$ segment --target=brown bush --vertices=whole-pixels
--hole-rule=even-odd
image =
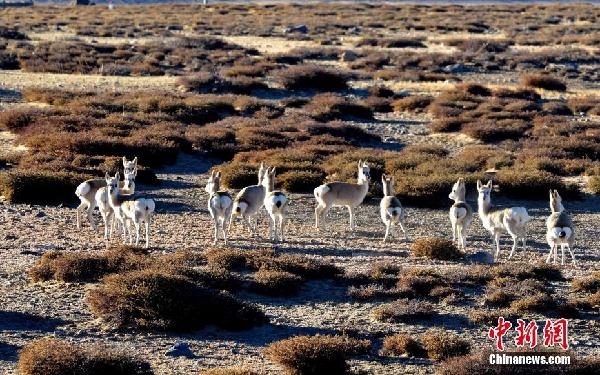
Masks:
[[[394,111],[399,112],[407,111],[408,112],[422,112],[433,102],[433,98],[428,96],[408,96],[408,97],[396,100],[392,104]]]
[[[485,350],[468,355],[451,358],[443,362],[438,368],[436,373],[440,375],[467,375],[474,374],[499,375],[509,373],[515,375],[528,375],[532,373],[536,373],[553,375],[566,374],[579,374],[592,373],[600,364],[599,360],[591,358],[582,358],[576,357],[574,353],[567,352],[563,355],[570,355],[572,359],[570,365],[544,365],[528,366],[503,364],[505,365],[489,364],[489,357],[495,353]],[[531,355],[532,351],[528,348],[527,354]],[[543,351],[536,350],[540,355]]]
[[[427,357],[437,361],[453,357],[465,355],[470,352],[471,346],[469,342],[462,339],[457,335],[449,331],[441,329],[430,329],[420,337],[423,346],[427,353]]]
[[[348,77],[346,74],[330,69],[317,66],[302,65],[298,66],[291,66],[285,69],[276,72],[275,78],[283,88],[290,90],[304,90],[327,91],[333,91],[344,90],[348,88]]]
[[[239,301],[227,294],[198,285],[183,277],[153,270],[145,270],[108,276],[104,278],[100,287],[91,291],[87,298],[90,309],[95,315],[116,326],[132,326],[143,329],[184,331],[197,329],[209,324],[214,324],[223,329],[235,330],[246,329],[265,323],[267,320],[264,314],[256,307]]]
[[[565,83],[558,79],[548,75],[540,74],[529,74],[521,77],[521,82],[524,86],[528,87],[539,88],[547,90],[558,91],[566,91],[567,87]]]
[[[253,274],[253,281],[252,290],[258,293],[275,296],[289,296],[297,293],[304,280],[300,277],[289,272],[281,271],[265,270],[263,269]]]
[[[384,338],[383,344],[380,354],[388,356],[404,356],[422,358],[426,358],[427,353],[419,342],[405,334],[395,334]]]
[[[38,109],[33,109],[19,108],[17,109],[5,110],[0,113],[0,129],[13,132],[17,132],[22,130],[28,126],[37,118],[43,115],[45,112]]]
[[[461,132],[473,138],[481,140],[485,142],[494,142],[509,139],[518,139],[523,137],[530,126],[527,122],[519,119],[504,119],[499,121],[489,120],[480,120],[464,124],[461,129]]]
[[[589,292],[593,293],[600,290],[600,271],[595,271],[597,272],[593,272],[591,276],[582,277],[578,278],[574,278],[572,281],[572,287],[574,291],[579,292]]]
[[[393,323],[409,321],[416,319],[430,319],[438,313],[434,310],[434,306],[426,302],[414,300],[401,299],[394,302],[383,304],[373,310],[373,315],[376,320],[384,322],[389,322]]]
[[[309,103],[302,108],[313,118],[320,121],[326,121],[346,119],[356,118],[365,119],[373,119],[373,112],[368,108],[343,96],[329,93],[314,96]]]
[[[587,190],[593,194],[597,195],[600,194],[600,176],[592,176],[588,179],[587,186]]]
[[[559,190],[563,198],[567,197],[572,199],[576,199],[580,197],[580,193],[577,186],[563,182],[560,178],[544,171],[530,171],[507,169],[497,171],[496,177],[497,182],[500,186],[500,190],[501,194],[515,198],[526,199],[538,199],[550,189]]]
[[[325,178],[325,174],[323,172],[311,171],[288,171],[277,176],[278,181],[283,190],[294,193],[311,193],[314,189],[322,183]]]
[[[46,337],[28,342],[20,351],[18,366],[20,373],[24,375],[102,375],[106,374],[125,375],[150,375],[154,373],[147,362],[141,361],[128,356],[98,347],[92,348],[87,348],[72,344],[68,342],[50,337]]]
[[[370,341],[354,339],[346,336],[318,336],[298,336],[272,343],[264,350],[266,357],[272,361],[277,363],[283,366],[288,374],[306,375],[327,373],[328,374],[345,374],[347,370],[346,359],[350,356],[358,355],[367,353],[371,346]]]
[[[18,170],[0,171],[0,192],[6,199],[12,203],[47,204],[57,204],[75,201],[76,197],[74,193],[76,188],[79,183],[86,180],[86,176],[72,174],[61,172],[51,172],[31,170]],[[44,191],[44,194],[39,194],[40,191]]]
[[[442,238],[422,238],[416,240],[411,247],[411,252],[414,256],[425,257],[432,259],[447,260],[452,260],[462,258],[464,255],[456,246],[452,241]]]

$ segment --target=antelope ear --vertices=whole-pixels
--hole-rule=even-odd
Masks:
[[[109,173],[107,172],[105,172],[105,179],[108,180],[111,178]]]
[[[358,162],[358,168],[360,169],[362,167],[362,163],[363,163],[361,158]]]
[[[118,172],[116,172],[115,176],[115,180],[116,178],[118,182],[120,179],[120,173]]]
[[[217,171],[215,175],[218,179],[219,178],[221,177],[221,172],[219,171]]]
[[[381,179],[384,184],[387,180],[387,176],[384,174],[382,174]]]
[[[134,165],[137,166],[137,164],[138,160],[137,155],[133,160]]]
[[[123,167],[125,168],[127,165],[127,160],[125,156],[122,158]]]
[[[395,185],[395,183],[396,179],[394,175],[392,175],[390,181],[391,179],[391,184],[394,185]]]
[[[491,188],[492,188],[493,184],[492,185],[492,180],[489,180],[487,184],[488,187]]]
[[[480,180],[477,180],[477,187],[479,190],[482,186],[482,184]]]
[[[271,170],[271,174],[274,175],[276,174],[276,167],[272,167]]]

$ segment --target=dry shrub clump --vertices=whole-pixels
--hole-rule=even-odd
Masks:
[[[106,374],[123,375],[149,375],[153,374],[149,363],[103,348],[88,348],[72,344],[68,342],[49,337],[34,340],[25,345],[20,352],[18,366],[20,374],[25,375],[102,375]]]
[[[433,98],[428,96],[408,96],[408,97],[395,100],[392,104],[394,111],[399,112],[422,112],[433,102]]]
[[[401,299],[390,303],[382,304],[373,310],[373,315],[376,320],[384,322],[397,322],[410,321],[416,319],[430,319],[437,314],[432,304],[422,301],[405,299]]]
[[[240,367],[231,367],[227,368],[214,368],[202,370],[200,371],[199,375],[258,375],[260,374],[252,370],[247,369]]]
[[[435,360],[441,360],[453,357],[465,355],[470,352],[471,347],[470,343],[452,332],[441,329],[430,329],[420,337],[423,346],[427,353],[428,358]]]
[[[197,284],[184,277],[154,270],[144,270],[121,274],[111,275],[104,278],[99,288],[93,290],[88,294],[87,301],[92,312],[106,321],[117,326],[131,326],[143,329],[184,331],[193,330],[212,324],[224,329],[235,330],[247,329],[265,323],[268,319],[257,307],[237,300],[230,295]]]
[[[538,88],[555,91],[566,91],[567,87],[565,83],[558,79],[544,74],[529,74],[522,77],[521,81],[523,85],[527,87]]]
[[[258,293],[276,296],[288,296],[296,293],[304,281],[302,278],[292,273],[283,271],[277,271],[261,269],[253,275],[253,283],[252,290]]]
[[[302,108],[313,118],[320,121],[328,121],[354,118],[367,119],[373,119],[373,113],[371,109],[340,95],[330,94],[321,94],[313,97],[310,102]]]
[[[345,336],[318,336],[298,336],[272,343],[264,351],[267,358],[283,366],[288,374],[300,375],[335,374],[345,374],[347,370],[347,365],[346,360],[349,356],[353,356],[367,353],[371,346],[370,341],[356,339]]]
[[[14,169],[16,170],[0,171],[0,194],[4,196],[7,200],[13,203],[48,204],[57,204],[73,200],[75,196],[74,192],[78,184],[85,180],[87,176],[69,173],[44,171],[33,169],[28,170]],[[44,194],[39,194],[40,191],[44,191]]]
[[[29,275],[34,282],[42,281],[55,280],[67,282],[83,282],[96,281],[109,274],[141,269],[147,267],[151,264],[151,259],[144,250],[137,249],[123,246],[105,251],[103,254],[89,253],[66,253],[58,251],[50,251],[45,253],[29,270]]]
[[[344,90],[348,88],[348,75],[335,70],[318,66],[304,65],[292,66],[275,73],[275,78],[283,88],[290,90],[304,90],[327,91],[333,91]]]
[[[513,365],[498,365],[489,363],[490,351],[482,351],[467,355],[451,358],[443,362],[437,369],[436,373],[440,375],[469,375],[473,374],[498,375],[510,373],[516,375],[528,375],[533,373],[554,375],[565,374],[583,374],[594,373],[600,364],[599,360],[595,358],[585,358],[577,357],[573,352],[567,352],[563,355],[571,355],[571,363],[567,365],[537,365],[533,366]],[[532,354],[531,350],[527,349],[527,354]],[[537,353],[543,354],[543,351],[536,350]]]
[[[451,240],[435,237],[437,238],[421,238],[416,240],[411,247],[411,253],[415,256],[441,260],[452,260],[462,258],[464,255]]]
[[[418,341],[405,334],[394,334],[396,335],[386,336],[384,339],[382,348],[380,352],[382,355],[391,356],[404,356],[420,358],[426,358],[427,353]]]

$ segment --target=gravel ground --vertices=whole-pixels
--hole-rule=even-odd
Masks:
[[[393,324],[377,322],[371,318],[371,311],[377,303],[359,303],[347,297],[345,287],[330,281],[309,282],[297,296],[290,298],[264,297],[242,292],[240,298],[258,303],[272,320],[269,325],[240,333],[230,333],[211,328],[183,335],[112,330],[104,326],[88,312],[84,298],[87,290],[95,285],[55,283],[31,284],[25,272],[43,252],[54,249],[69,251],[99,251],[107,247],[99,231],[95,233],[87,226],[80,230],[75,229],[75,211],[73,207],[44,207],[1,203],[0,208],[0,367],[5,374],[14,374],[18,348],[29,340],[46,335],[55,335],[83,343],[101,343],[149,359],[158,374],[188,374],[207,366],[244,365],[266,373],[278,373],[278,368],[259,353],[262,347],[272,341],[299,334],[332,333],[349,330],[375,339],[392,332],[420,333],[433,325],[460,331],[478,347],[488,346],[484,327],[473,327],[465,322],[465,317],[472,305],[438,305],[441,316],[428,323]],[[232,229],[232,246],[244,248],[273,248],[280,252],[300,254],[329,260],[349,271],[366,270],[375,262],[386,260],[402,266],[448,268],[457,264],[415,258],[409,255],[410,242],[398,241],[382,244],[383,227],[378,216],[377,198],[358,208],[357,231],[352,233],[347,230],[347,212],[340,209],[332,211],[327,231],[317,234],[313,229],[313,197],[305,195],[292,195],[287,243],[277,245],[263,239],[249,240],[239,224]],[[163,182],[157,189],[140,188],[157,198],[158,204],[151,240],[157,251],[171,252],[180,249],[201,250],[210,247],[212,233],[203,185],[210,162],[194,156],[183,155],[177,164],[165,169],[159,176]],[[586,275],[597,268],[599,228],[595,225],[600,219],[600,200],[591,198],[580,202],[566,202],[566,206],[573,214],[578,238],[575,250],[579,262],[574,266],[570,262],[562,268],[567,277]],[[515,204],[527,206],[534,219],[530,228],[530,247],[527,252],[517,251],[512,263],[535,262],[543,259],[547,250],[544,241],[544,220],[548,212],[545,202],[497,201],[501,204]],[[450,228],[446,210],[407,208],[407,229],[412,240],[424,236],[449,236]],[[352,367],[363,372],[376,374],[432,372],[435,367],[428,360],[393,359],[371,355],[351,361]],[[572,322],[571,339],[577,353],[591,353],[598,350],[600,333],[596,314]],[[458,264],[468,264],[485,258],[483,251],[490,249],[489,239],[476,219],[471,230],[469,256]],[[167,357],[164,353],[178,340],[186,340],[197,357],[192,359]],[[508,255],[509,243],[505,240],[501,255],[503,263]],[[265,237],[267,228],[266,215],[262,215],[260,225]]]

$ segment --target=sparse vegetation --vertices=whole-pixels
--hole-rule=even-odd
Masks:
[[[421,336],[421,340],[429,358],[437,361],[453,357],[465,355],[469,353],[471,347],[470,343],[452,332],[441,329],[431,329]]]
[[[384,337],[383,345],[381,352],[382,355],[395,356],[404,356],[422,358],[426,357],[427,353],[419,342],[405,334],[397,334],[395,335]]]
[[[450,260],[461,258],[463,255],[452,241],[442,238],[421,238],[414,242],[411,247],[411,252],[414,256],[427,257],[431,259]]]

